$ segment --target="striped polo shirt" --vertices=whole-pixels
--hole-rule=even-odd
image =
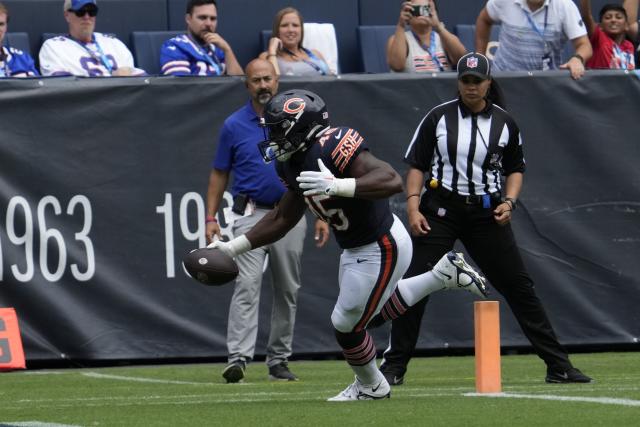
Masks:
[[[412,167],[424,172],[428,179],[436,178],[442,187],[462,195],[482,195],[494,193],[501,190],[501,176],[525,170],[521,136],[518,127],[513,119],[504,109],[489,103],[482,112],[475,114],[468,110],[458,98],[435,107],[423,118],[416,130],[405,155],[405,162]],[[489,167],[491,163],[500,165],[502,169]]]

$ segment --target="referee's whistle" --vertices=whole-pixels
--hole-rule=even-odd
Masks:
[[[432,189],[434,189],[438,188],[439,184],[437,179],[433,178],[432,178],[429,183],[429,187]]]

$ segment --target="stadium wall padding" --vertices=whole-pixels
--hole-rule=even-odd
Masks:
[[[0,80],[0,307],[16,308],[28,361],[202,358],[223,358],[226,354],[226,321],[232,285],[208,288],[185,276],[179,261],[186,252],[204,244],[204,199],[217,136],[224,119],[248,100],[241,78],[69,78]],[[637,345],[640,334],[640,180],[637,108],[640,85],[635,73],[591,72],[577,82],[561,71],[544,74],[513,73],[498,76],[508,107],[522,129],[527,170],[520,206],[513,221],[520,249],[561,342],[573,346]],[[456,95],[455,75],[353,75],[340,78],[292,79],[281,82],[281,89],[300,87],[319,92],[328,104],[332,123],[358,128],[375,154],[406,174],[403,155],[416,126],[430,108]],[[337,293],[338,248],[333,240],[323,249],[315,248],[311,231],[306,240],[303,264],[304,283],[300,293],[294,343],[295,355],[340,354],[329,319]],[[444,292],[433,295],[426,314],[418,349],[468,349],[473,347],[473,296],[462,292]],[[529,346],[504,301],[495,292],[490,296],[501,301],[502,346]],[[264,355],[270,315],[271,292],[267,273],[262,295],[257,355]],[[391,198],[392,209],[406,222],[404,195]],[[386,347],[386,328],[374,331],[378,349]],[[227,220],[220,218],[224,231],[228,230]]]

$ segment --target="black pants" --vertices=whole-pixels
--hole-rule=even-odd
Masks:
[[[467,251],[494,287],[506,300],[526,336],[539,356],[548,366],[566,368],[571,366],[566,352],[559,343],[544,309],[535,292],[533,283],[524,266],[510,225],[500,226],[494,221],[492,210],[498,202],[494,201],[491,208],[483,208],[480,204],[468,205],[457,196],[433,193],[424,195],[419,208],[429,223],[431,230],[426,237],[412,237],[414,250],[411,264],[404,277],[413,277],[431,269],[442,256],[453,248],[456,239],[460,239]],[[384,354],[383,370],[403,376],[416,345],[425,308],[428,301],[426,297],[392,322],[390,347]]]

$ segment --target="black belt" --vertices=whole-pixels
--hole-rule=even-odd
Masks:
[[[467,205],[483,205],[483,195],[461,195],[455,192],[453,192],[442,187],[439,187],[437,191],[440,196],[444,199],[449,199],[454,200]],[[492,201],[500,200],[501,195],[500,192],[496,192],[489,194]]]
[[[260,209],[271,210],[275,208],[276,204],[269,204],[261,203],[254,201],[254,203],[255,207]]]

